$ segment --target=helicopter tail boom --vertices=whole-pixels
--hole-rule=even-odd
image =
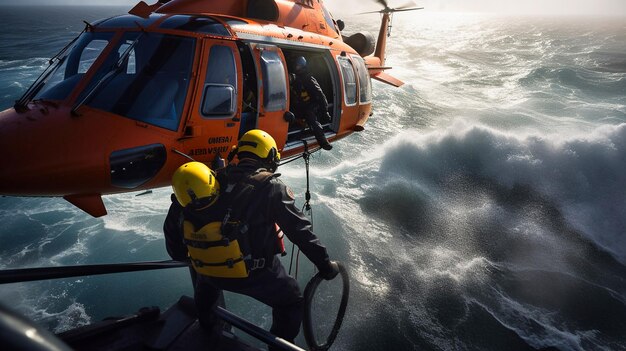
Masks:
[[[391,16],[390,13],[383,13],[381,24],[374,54],[374,56],[380,59],[380,66],[384,66],[385,62],[385,58],[386,42],[388,35],[389,24]]]
[[[385,66],[386,56],[385,58],[386,48],[386,43],[387,39],[390,35],[392,25],[391,24],[393,13],[397,12],[421,10],[424,7],[416,7],[406,6],[395,8],[390,8],[388,5],[386,0],[378,0],[376,1],[385,7],[382,10],[365,13],[382,13],[382,18],[375,50],[372,56],[368,56],[366,59],[370,76],[375,79],[393,86],[398,87],[404,84],[402,81],[388,74],[384,73],[384,70],[392,68]]]

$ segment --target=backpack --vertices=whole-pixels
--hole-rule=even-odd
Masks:
[[[265,267],[266,257],[252,257],[251,253],[250,238],[248,234],[249,224],[259,201],[258,195],[263,188],[269,184],[270,180],[278,175],[262,169],[236,183],[229,183],[222,190],[217,202],[206,210],[196,211],[183,209],[183,241],[187,246],[191,262],[196,272],[210,277],[229,278],[244,278],[249,276],[250,271]]]

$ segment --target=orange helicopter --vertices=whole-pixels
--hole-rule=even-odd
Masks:
[[[60,196],[95,217],[107,214],[100,195],[142,190],[169,185],[172,173],[190,158],[209,164],[229,151],[243,132],[256,128],[264,130],[273,136],[284,159],[298,156],[317,145],[313,133],[290,113],[289,78],[294,57],[305,56],[310,73],[317,79],[328,100],[330,120],[322,121],[325,135],[331,143],[363,129],[372,109],[371,78],[396,86],[404,83],[385,73],[385,48],[393,12],[421,9],[412,7],[389,8],[385,0],[377,0],[383,5],[382,20],[377,42],[368,33],[357,33],[349,37],[342,37],[343,21],[335,21],[321,0],[162,0],[151,6],[142,1],[126,14],[87,24],[83,32],[50,60],[50,65],[11,108],[0,113],[0,148],[4,151],[0,163],[0,194],[22,196]]]

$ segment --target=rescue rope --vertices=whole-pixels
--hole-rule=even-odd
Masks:
[[[310,157],[311,153],[308,150],[308,146],[307,142],[303,140],[305,150],[304,151],[302,156],[305,162],[306,174],[306,184],[307,184],[305,196],[305,203],[303,207],[304,209],[312,214],[312,210],[310,204],[311,195],[310,194],[310,183],[309,179],[310,161]],[[311,222],[313,222],[312,218],[311,217]]]
[[[317,272],[311,279],[306,286],[304,293],[304,310],[303,329],[305,338],[308,346],[311,351],[327,351],[333,343],[341,327],[346,310],[349,296],[349,277],[347,271],[344,266],[337,262],[342,281],[342,297],[332,330],[324,343],[320,344],[316,339],[313,329],[313,325],[311,311],[312,302],[316,291],[323,278],[321,272]],[[311,152],[308,151],[308,146],[307,142],[303,140],[305,150],[301,157],[305,160],[307,186],[305,196],[305,202],[301,211],[310,217],[312,228],[313,226],[313,212],[310,203],[311,196],[310,191],[310,158]],[[296,265],[295,278],[297,279],[300,249],[296,255]],[[296,246],[292,243],[292,255],[291,260],[293,261],[294,248]],[[291,261],[290,263],[289,275],[291,273]]]
[[[305,289],[304,294],[305,303],[303,323],[303,330],[306,342],[311,351],[323,351],[328,350],[333,343],[341,327],[346,310],[349,297],[349,291],[350,289],[348,272],[343,265],[337,262],[342,281],[342,295],[341,300],[335,321],[332,330],[324,343],[320,344],[316,339],[313,329],[313,324],[311,311],[312,301],[318,286],[324,279],[319,272],[310,280]]]

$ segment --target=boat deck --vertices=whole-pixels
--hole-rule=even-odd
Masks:
[[[180,300],[162,314],[158,307],[148,307],[140,309],[135,315],[111,318],[89,325],[58,334],[57,336],[75,350],[104,351],[162,350],[173,351],[184,351],[207,350],[220,351],[224,350],[241,351],[260,351],[260,349],[246,344],[231,332],[228,325],[212,333],[208,333],[200,327],[196,314],[194,302],[192,298],[183,295]]]

